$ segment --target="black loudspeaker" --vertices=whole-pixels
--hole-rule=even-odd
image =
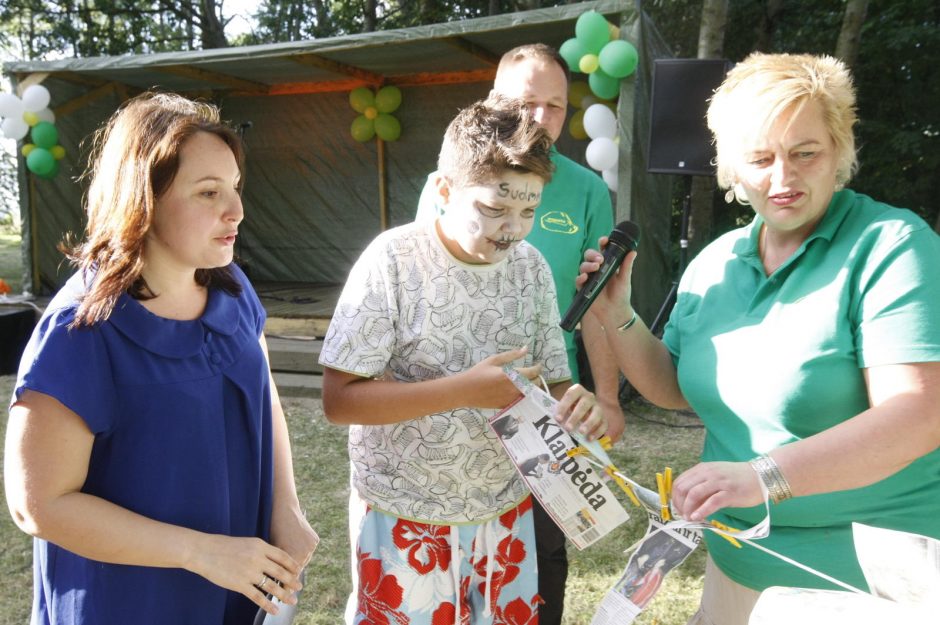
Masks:
[[[654,59],[651,107],[648,172],[655,173],[713,176],[716,171],[712,163],[715,153],[705,119],[708,100],[720,84],[731,65],[729,61],[721,59]]]

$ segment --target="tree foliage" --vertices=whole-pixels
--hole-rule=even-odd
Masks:
[[[936,59],[940,58],[940,5],[934,0],[870,0],[861,32],[854,72],[859,96],[860,123],[858,129],[861,168],[851,186],[878,199],[917,211],[940,230],[940,148],[940,77]],[[227,19],[223,0],[5,0],[0,6],[0,49],[13,51],[21,58],[42,59],[202,49],[229,45],[223,32]],[[567,2],[535,0],[262,0],[254,16],[257,28],[231,43],[248,44],[303,40],[466,19],[560,4]],[[848,0],[736,0],[729,5],[724,57],[737,62],[754,50],[834,54]],[[648,11],[678,58],[697,57],[703,0],[648,0],[641,6]],[[715,233],[725,230],[751,214],[747,208],[721,206],[716,215]]]
[[[935,60],[940,58],[940,6],[933,0],[908,0],[902,4],[888,0],[870,0],[862,29],[853,73],[857,89],[860,122],[856,133],[861,167],[849,186],[884,202],[916,211],[940,232],[940,140],[940,71]],[[779,0],[738,0],[731,3],[724,53],[730,61],[739,61],[753,51],[834,54],[846,8],[845,0],[818,0],[811,2],[783,2]],[[657,0],[644,4],[678,58],[696,57],[701,0]],[[750,208],[726,205],[717,197],[716,232],[723,232],[751,216]]]
[[[214,0],[159,0],[155,2],[139,0],[7,0],[0,9],[0,45],[10,50],[19,50],[22,57],[29,59],[45,59],[63,57],[83,57],[216,48],[228,45],[223,32],[225,21],[221,14],[221,2]]]

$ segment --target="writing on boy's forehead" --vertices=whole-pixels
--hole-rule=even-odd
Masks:
[[[501,198],[505,198],[527,202],[540,202],[541,196],[541,189],[535,190],[530,190],[528,181],[523,184],[504,182],[499,182],[497,189],[497,195]]]

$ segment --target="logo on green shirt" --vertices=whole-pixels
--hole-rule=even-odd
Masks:
[[[562,211],[550,211],[543,215],[540,220],[541,227],[545,230],[565,234],[576,234],[580,229],[578,225],[574,223],[569,215]]]

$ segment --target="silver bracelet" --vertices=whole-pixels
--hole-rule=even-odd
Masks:
[[[759,478],[767,488],[770,498],[774,504],[778,504],[783,501],[792,498],[792,493],[789,485],[773,458],[768,455],[760,455],[749,462],[751,466],[757,474]]]
[[[624,332],[630,328],[637,322],[638,316],[634,309],[633,315],[629,320],[617,328],[617,332]]]

